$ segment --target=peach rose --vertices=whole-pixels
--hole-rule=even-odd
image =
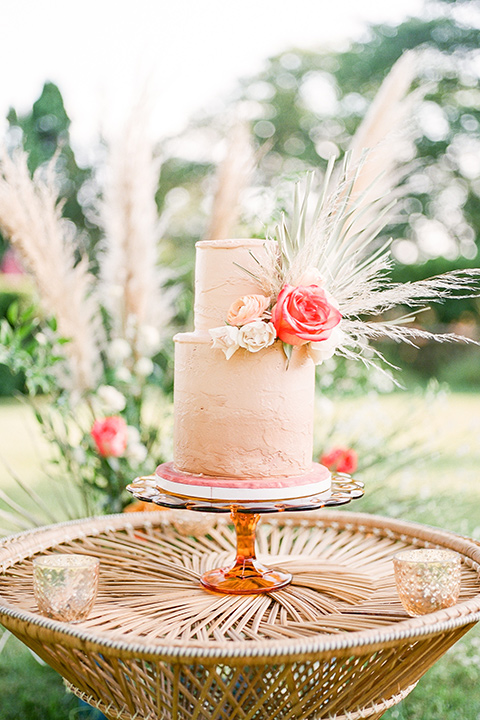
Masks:
[[[93,425],[90,433],[96,445],[99,454],[103,457],[121,457],[127,448],[128,434],[127,424],[123,418],[119,416],[110,416],[102,419],[97,419]]]
[[[227,322],[231,325],[241,326],[254,321],[259,320],[267,309],[270,303],[270,299],[265,296],[256,294],[252,295],[247,295],[240,298],[231,305],[227,315]]]
[[[316,285],[294,287],[287,284],[282,288],[272,312],[272,320],[280,340],[291,345],[302,345],[308,342],[319,342],[329,338],[334,328],[340,323],[342,316],[340,312],[332,303],[336,302],[322,288]]]

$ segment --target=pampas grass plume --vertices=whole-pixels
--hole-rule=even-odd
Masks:
[[[160,171],[160,161],[155,156],[155,143],[148,128],[150,115],[145,92],[134,106],[120,134],[109,143],[109,153],[103,202],[100,209],[100,221],[105,234],[103,253],[101,257],[101,279],[102,299],[113,320],[113,336],[127,340],[132,347],[134,358],[142,354],[139,345],[139,330],[143,327],[155,328],[160,336],[164,333],[172,315],[172,296],[161,289],[168,275],[160,266],[160,221],[155,199]]]
[[[11,158],[3,148],[0,152],[0,228],[16,250],[25,267],[32,275],[42,305],[46,313],[56,318],[59,335],[70,340],[63,348],[69,362],[70,370],[68,382],[72,389],[81,392],[91,389],[95,386],[100,364],[101,325],[97,301],[93,288],[93,279],[86,260],[75,261],[76,231],[72,223],[63,219],[54,175],[54,160],[45,168],[38,169],[32,180],[28,169],[26,152],[17,151]]]
[[[254,154],[252,146],[250,132],[244,123],[238,122],[233,128],[228,141],[226,153],[223,161],[219,166],[216,179],[216,187],[209,227],[205,236],[205,240],[212,240],[225,239],[233,236],[240,212],[242,192],[247,188],[254,168]]]

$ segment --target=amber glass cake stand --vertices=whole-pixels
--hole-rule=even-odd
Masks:
[[[206,589],[217,592],[231,594],[255,594],[269,592],[283,588],[291,582],[292,574],[267,567],[256,558],[255,545],[256,526],[262,514],[292,511],[304,511],[346,504],[363,495],[363,484],[344,474],[333,474],[331,489],[318,495],[271,501],[244,501],[240,503],[229,501],[222,501],[183,496],[167,492],[162,486],[162,478],[157,469],[157,474],[138,478],[126,488],[136,499],[154,503],[160,506],[172,509],[181,509],[201,512],[230,513],[231,519],[236,531],[236,558],[232,565],[208,571],[201,578],[201,583]],[[172,478],[171,463],[167,475]]]

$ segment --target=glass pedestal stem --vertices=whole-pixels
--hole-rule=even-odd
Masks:
[[[282,588],[291,582],[292,576],[282,571],[269,569],[256,559],[255,546],[255,534],[257,523],[260,518],[259,514],[241,512],[241,509],[234,507],[231,511],[231,518],[236,531],[237,544],[235,561],[231,566],[210,571],[201,576],[201,583],[206,589],[227,594],[253,594],[269,592]]]

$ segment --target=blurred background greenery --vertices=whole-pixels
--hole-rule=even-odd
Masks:
[[[366,36],[339,52],[314,52],[294,48],[269,59],[260,75],[243,80],[220,102],[215,115],[198,116],[180,136],[166,138],[159,149],[163,160],[157,195],[158,208],[166,215],[166,262],[183,288],[177,307],[177,326],[182,327],[191,323],[194,243],[205,233],[210,208],[218,149],[227,130],[230,107],[250,122],[260,159],[252,187],[246,195],[239,233],[263,236],[272,216],[258,187],[270,187],[274,196],[281,177],[294,176],[309,168],[324,168],[331,154],[341,158],[383,78],[405,50],[419,49],[417,83],[422,89],[411,124],[417,154],[405,160],[411,167],[403,182],[402,196],[388,234],[395,238],[392,249],[395,262],[392,279],[401,282],[425,278],[448,270],[477,267],[480,219],[480,91],[478,87],[479,37],[477,0],[452,3],[442,0],[426,3],[424,17],[410,18],[397,27],[383,25],[370,28]],[[65,214],[83,233],[85,247],[93,267],[100,233],[93,209],[101,193],[103,142],[88,156],[97,158],[94,164],[78,166],[69,138],[69,120],[60,89],[48,81],[31,111],[21,115],[12,108],[8,115],[8,147],[23,146],[29,153],[30,170],[36,170],[57,152]],[[455,389],[472,391],[480,388],[479,349],[452,345],[428,345],[420,350],[404,344],[387,348],[387,357],[404,369],[403,380],[424,381],[434,376]],[[473,298],[440,304],[421,317],[422,323],[435,331],[455,331],[478,338],[480,300]],[[4,313],[16,294],[26,292],[25,287],[12,287],[12,276],[3,274],[0,287],[0,313]],[[2,371],[0,393],[6,396],[21,385],[21,377],[14,382]],[[4,268],[9,268],[8,244],[3,240],[0,245]],[[171,373],[166,373],[165,390],[171,390]],[[171,356],[164,359],[171,369]]]
[[[394,280],[403,282],[425,278],[448,270],[479,267],[480,223],[480,10],[478,0],[435,0],[426,3],[423,14],[396,25],[371,26],[363,37],[340,50],[324,52],[290,48],[268,60],[259,75],[242,79],[229,95],[218,101],[215,114],[198,114],[183,133],[166,138],[158,149],[163,159],[156,201],[165,218],[166,263],[181,289],[176,306],[175,328],[191,325],[194,245],[205,233],[211,206],[218,149],[228,129],[230,108],[235,106],[251,126],[259,157],[256,175],[244,203],[239,233],[262,236],[273,215],[258,188],[271,188],[272,198],[278,193],[280,177],[295,176],[307,168],[324,168],[331,154],[341,158],[383,78],[405,50],[421,49],[416,83],[420,89],[412,125],[416,154],[410,158],[396,215],[387,232],[393,237]],[[329,442],[354,445],[361,454],[364,472],[371,482],[365,498],[353,508],[421,521],[480,538],[479,508],[480,350],[476,346],[424,344],[421,348],[391,344],[381,348],[391,362],[402,369],[399,379],[410,391],[402,396],[387,394],[393,388],[339,363],[318,379],[323,407],[330,402],[330,428],[317,430],[318,453]],[[102,139],[88,157],[96,159],[89,164],[77,159],[69,137],[70,122],[60,88],[48,81],[29,113],[8,112],[8,148],[23,147],[29,152],[31,172],[45,164],[57,153],[65,215],[83,232],[84,245],[77,251],[86,252],[94,269],[100,234],[94,209],[100,195],[105,148]],[[480,637],[476,630],[455,646],[401,705],[384,716],[404,720],[477,720],[480,713]],[[1,720],[25,720],[94,717],[65,694],[60,679],[30,656],[29,652],[10,638],[0,655]],[[25,451],[22,412],[9,398],[23,389],[23,380],[0,365],[0,394],[6,398],[0,409],[0,428],[11,452],[9,460],[26,479],[47,495],[56,492],[38,477],[39,456]],[[480,304],[478,297],[442,303],[421,316],[422,323],[434,332],[454,331],[479,340]],[[5,239],[0,239],[0,317],[16,299],[26,306],[33,296],[27,277],[16,271],[15,260]],[[172,347],[168,345],[159,359],[163,372],[159,379],[160,388],[168,397],[172,390]],[[383,462],[371,473],[379,454]]]

